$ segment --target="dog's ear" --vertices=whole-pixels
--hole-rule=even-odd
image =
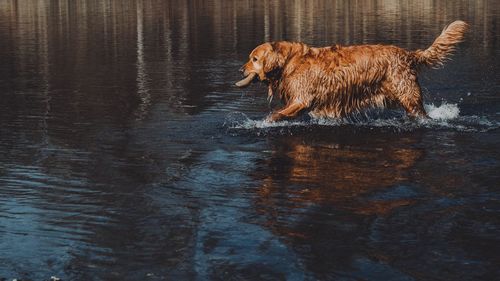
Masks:
[[[284,66],[285,62],[285,58],[283,50],[284,46],[282,44],[286,42],[274,42],[270,43],[265,43],[268,44],[268,49],[265,55],[265,59],[264,63],[263,68],[264,73],[269,73],[275,70]]]

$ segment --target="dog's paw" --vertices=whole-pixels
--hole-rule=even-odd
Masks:
[[[273,112],[266,117],[265,122],[272,123],[280,120],[284,118],[284,115],[283,115],[278,112]]]

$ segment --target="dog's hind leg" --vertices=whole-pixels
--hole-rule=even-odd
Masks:
[[[395,87],[394,91],[397,99],[403,107],[409,116],[413,117],[428,118],[427,114],[424,109],[421,89],[415,76],[411,76],[410,78],[404,79],[399,80],[398,82],[393,84]]]

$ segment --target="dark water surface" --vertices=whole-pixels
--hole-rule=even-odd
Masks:
[[[392,1],[241,1],[1,0],[0,5],[0,279],[47,280],[52,276],[70,280],[498,280],[500,267],[500,5],[495,1]],[[457,19],[465,20],[472,26],[466,40],[444,69],[423,71],[421,78],[431,122],[408,121],[402,111],[375,113],[346,120],[302,120],[271,125],[262,121],[269,112],[265,86],[255,85],[241,91],[232,85],[241,77],[237,71],[255,46],[267,40],[296,40],[316,45],[382,43],[413,49],[428,47],[445,25]]]

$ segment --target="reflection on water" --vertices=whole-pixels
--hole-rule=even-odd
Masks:
[[[323,201],[340,206],[347,202],[350,198],[354,198],[410,180],[408,173],[422,155],[422,150],[410,147],[414,139],[400,139],[393,136],[380,136],[385,139],[394,138],[391,147],[380,146],[367,148],[361,143],[354,141],[355,135],[347,136],[341,136],[349,140],[340,145],[334,141],[312,145],[308,143],[304,143],[302,139],[294,137],[287,138],[285,142],[281,140],[275,143],[274,152],[269,158],[269,169],[278,171],[269,173],[264,180],[264,184],[259,191],[262,195],[277,192],[286,192],[298,196],[293,200],[309,202]],[[348,208],[354,208],[349,201]],[[274,187],[273,183],[280,183]],[[272,205],[267,202],[263,205]],[[299,185],[301,189],[295,190]],[[323,184],[328,181],[328,185]]]
[[[0,0],[0,279],[47,280],[53,275],[66,280],[183,280],[188,279],[299,280],[494,280],[499,273],[497,266],[500,236],[498,174],[500,151],[498,147],[500,51],[498,38],[500,7],[493,1],[420,1],[412,4],[394,1],[132,1]],[[375,120],[303,122],[299,125],[234,127],[226,122],[234,115],[248,116],[258,125],[269,110],[264,86],[252,86],[242,91],[231,85],[240,78],[237,70],[255,46],[267,40],[297,40],[315,45],[340,44],[385,43],[412,49],[427,47],[446,24],[458,19],[467,20],[473,30],[444,69],[423,71],[421,81],[426,91],[426,103],[440,105],[428,110],[455,110],[452,117],[426,125],[412,125],[399,114],[377,116]]]

